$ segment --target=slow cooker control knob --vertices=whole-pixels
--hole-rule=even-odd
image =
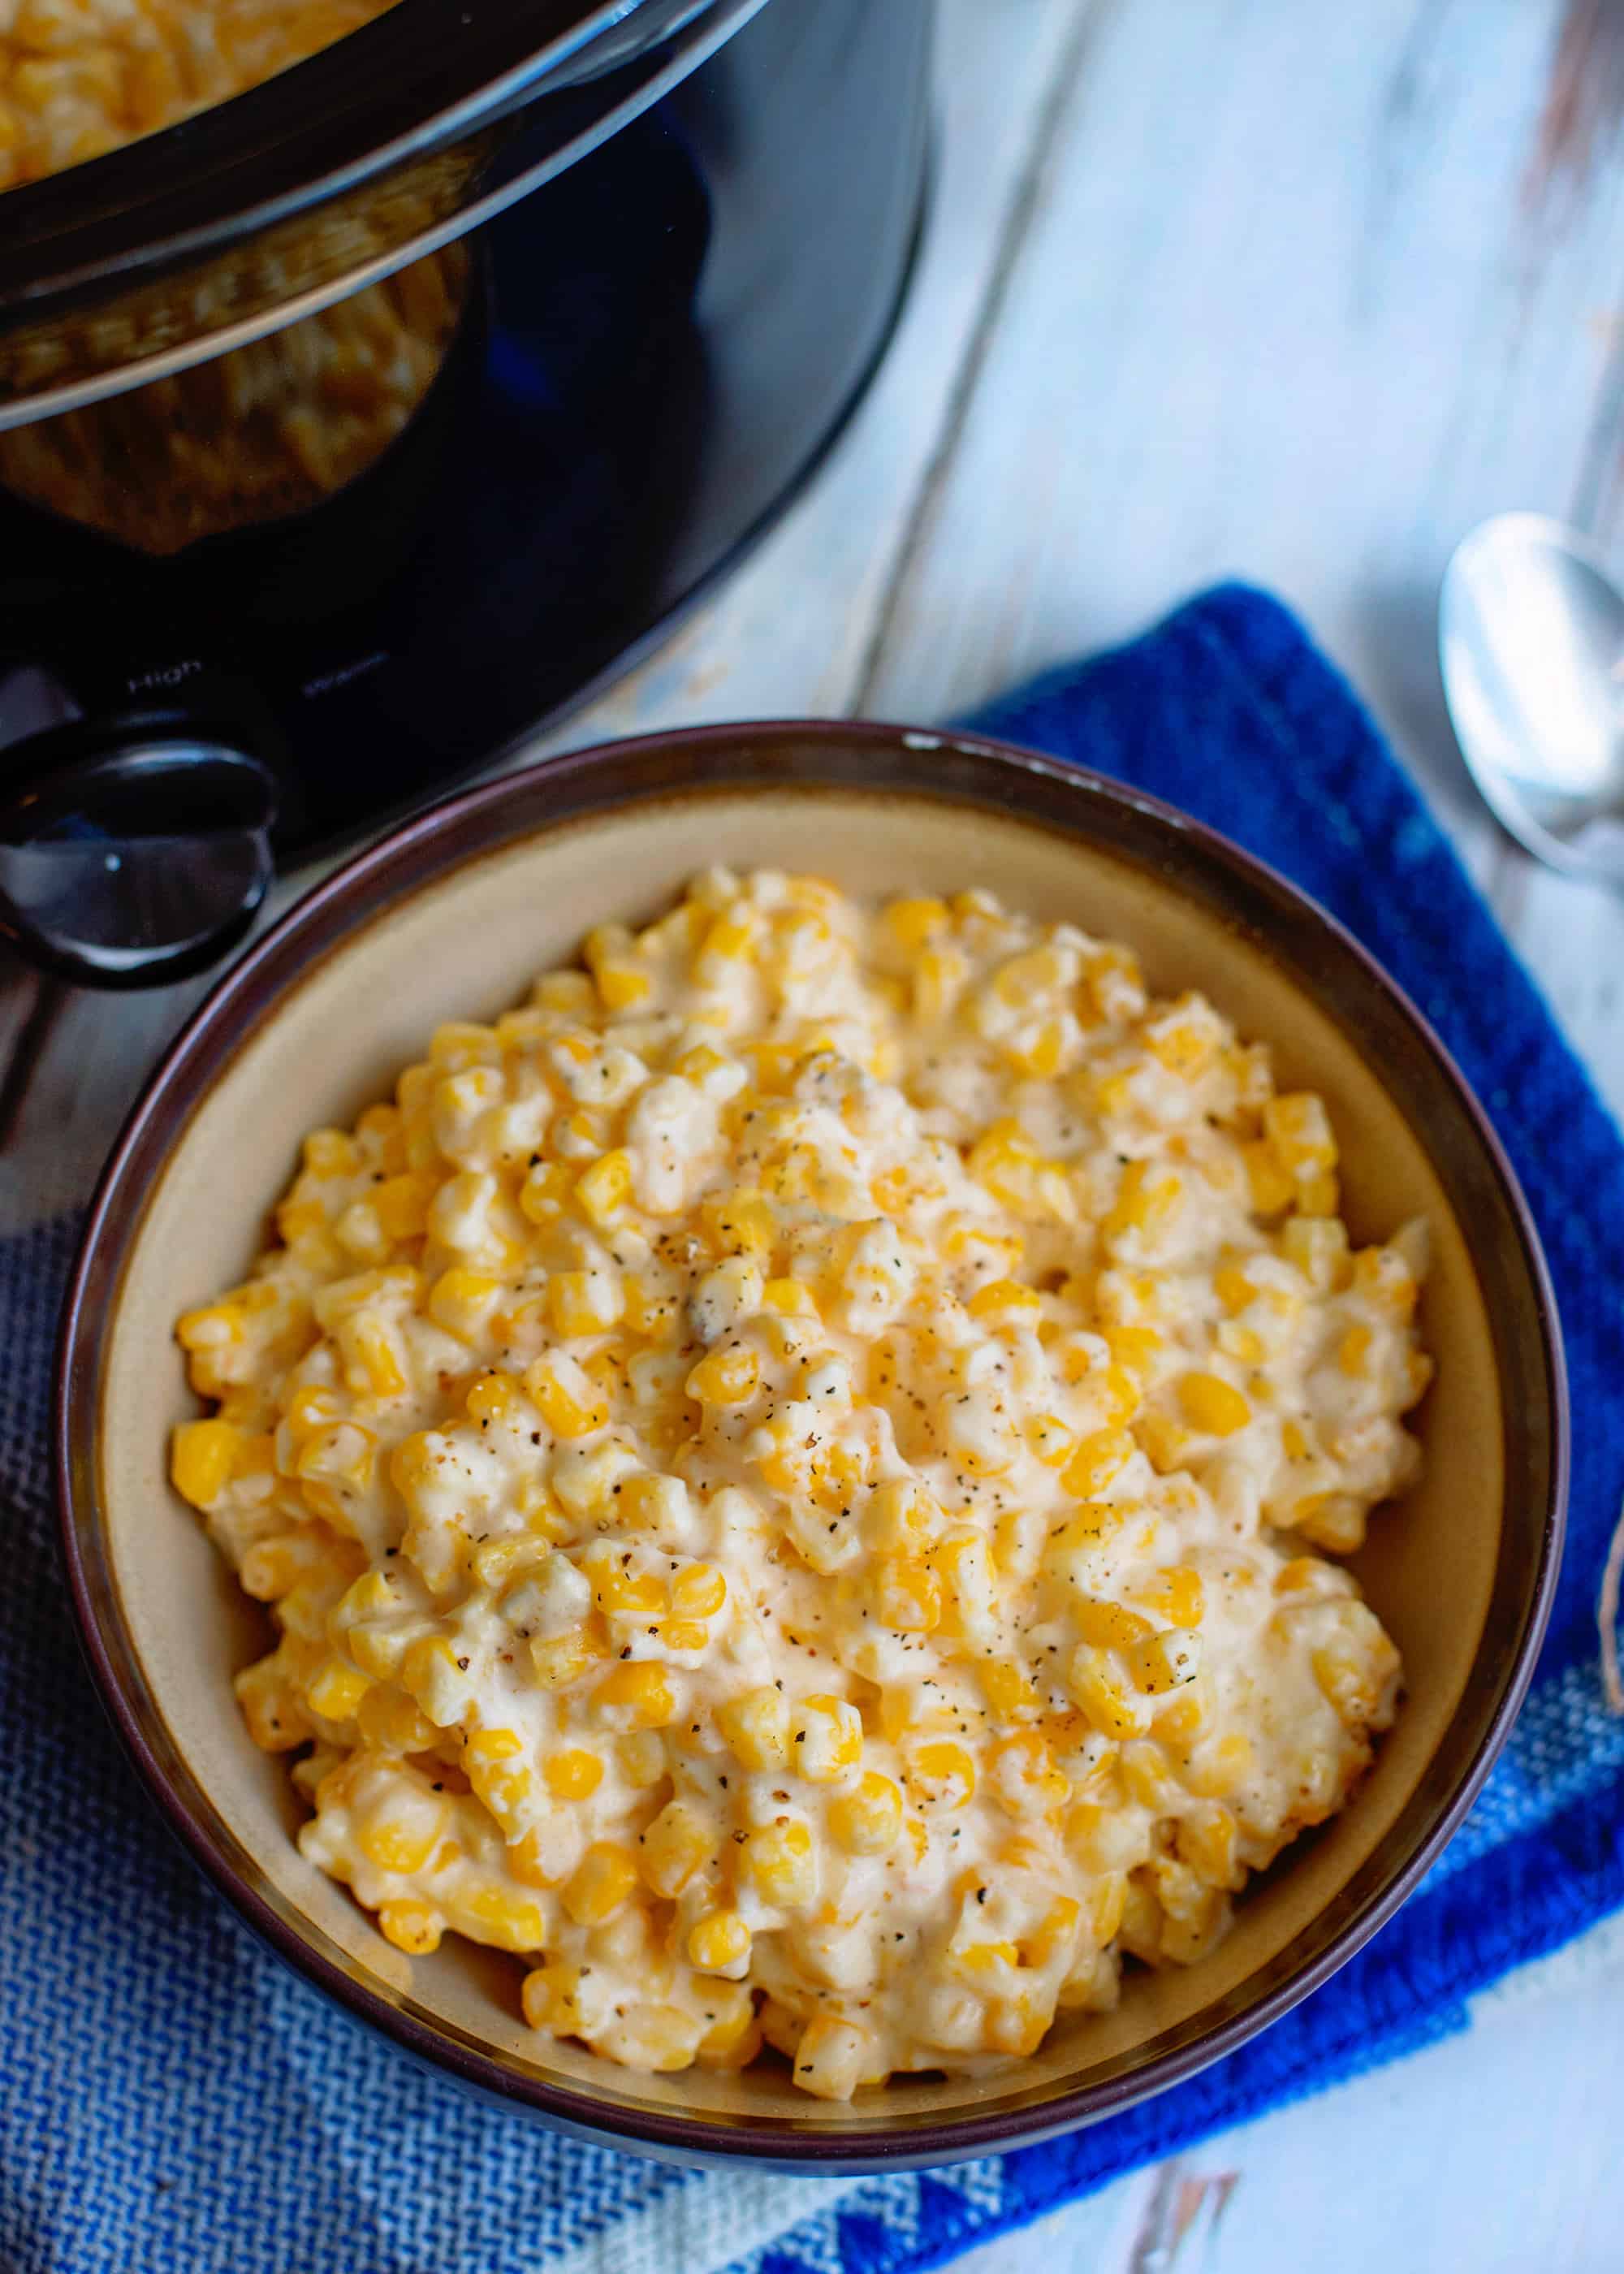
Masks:
[[[206,967],[244,934],[274,873],[270,833],[278,806],[274,779],[259,761],[224,742],[175,726],[94,732],[77,723],[47,730],[6,749],[0,792],[0,931],[33,960],[81,983],[103,988],[141,987],[177,979]]]

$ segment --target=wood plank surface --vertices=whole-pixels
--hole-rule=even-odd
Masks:
[[[900,577],[864,703],[885,716],[940,716],[1039,667],[1133,631],[1190,589],[1231,573],[1272,585],[1298,608],[1375,706],[1617,1104],[1624,1102],[1624,1048],[1615,986],[1624,959],[1624,898],[1533,874],[1477,802],[1444,715],[1435,657],[1436,589],[1453,545],[1483,516],[1522,506],[1575,518],[1617,545],[1624,448],[1620,245],[1624,243],[1624,170],[1610,117],[1555,159],[1547,113],[1565,11],[1541,0],[1369,0],[1357,10],[1255,0],[1118,0],[1105,7],[1064,102],[999,323]]]

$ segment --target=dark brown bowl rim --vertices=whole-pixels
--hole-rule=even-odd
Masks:
[[[1555,1299],[1535,1224],[1514,1171],[1482,1107],[1424,1013],[1342,924],[1273,868],[1169,803],[1094,771],[973,733],[867,721],[786,720],[673,730],[571,751],[447,798],[396,828],[322,879],[240,958],[190,1017],[141,1089],[99,1180],[64,1305],[55,1367],[53,1436],[59,1525],[79,1633],[98,1692],[154,1803],[208,1879],[263,1939],[309,1982],[414,2055],[491,2097],[532,2110],[577,2137],[693,2164],[755,2161],[792,2171],[814,2162],[833,2174],[920,2168],[1035,2143],[1110,2115],[1185,2080],[1242,2045],[1317,1989],[1390,1918],[1425,1876],[1476,1798],[1524,1699],[1552,1607],[1565,1522],[1569,1449],[1566,1372]],[[641,794],[684,799],[748,790],[750,774],[707,773],[704,762],[732,751],[744,763],[774,743],[816,749],[832,762],[814,774],[802,768],[793,787],[861,787],[861,777],[833,764],[836,752],[881,754],[906,769],[917,753],[1085,792],[1176,836],[1270,900],[1317,922],[1395,1007],[1445,1077],[1500,1188],[1530,1286],[1550,1389],[1550,1458],[1535,1585],[1477,1752],[1408,1858],[1317,1954],[1229,2020],[1130,2074],[1064,2090],[1035,2106],[912,2124],[899,2135],[882,2117],[799,2135],[750,2119],[713,2120],[620,2108],[580,2088],[514,2074],[377,1996],[322,1955],[237,1876],[173,1788],[125,1697],[79,1548],[73,1481],[78,1456],[94,1456],[99,1402],[98,1332],[145,1215],[139,1182],[122,1222],[123,1187],[145,1148],[166,1154],[198,1103],[187,1080],[200,1055],[203,1089],[276,1005],[282,953],[313,931],[317,946],[288,976],[299,979],[360,920],[399,904],[461,865],[546,830],[548,819],[482,839],[477,825],[561,783],[611,764],[675,772]],[[946,804],[974,802],[922,779],[899,792],[894,779],[877,784],[878,794],[931,796]],[[368,889],[405,858],[410,871],[373,904]],[[588,818],[590,802],[560,818]]]

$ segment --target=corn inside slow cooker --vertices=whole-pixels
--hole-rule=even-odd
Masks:
[[[382,13],[393,0],[0,0],[0,190],[26,184],[93,158],[244,92],[331,44]]]
[[[446,358],[467,300],[470,264],[465,246],[456,243],[313,316],[181,373],[62,416],[0,433],[0,488],[147,553],[170,554],[204,538],[287,516],[322,502],[375,462],[416,412]]]

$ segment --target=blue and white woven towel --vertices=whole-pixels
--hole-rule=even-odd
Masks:
[[[1192,604],[1145,639],[996,705],[976,725],[1132,779],[1214,824],[1291,874],[1361,937],[1429,1013],[1499,1126],[1537,1214],[1561,1304],[1578,1428],[1568,1564],[1537,1683],[1510,1747],[1470,1818],[1417,1896],[1367,1950],[1260,2040],[1161,2099],[1068,2140],[948,2172],[855,2183],[681,2173],[556,2140],[531,2121],[478,2105],[341,2019],[267,1954],[201,1886],[150,1815],[96,1710],[74,1649],[51,1533],[44,1438],[52,1328],[73,1232],[65,1224],[0,1246],[0,1488],[6,1577],[0,1589],[0,2264],[19,2274],[627,2274],[898,2273],[926,2267],[1209,2131],[1463,2027],[1470,1997],[1624,1903],[1624,1723],[1605,1714],[1596,1664],[1590,1601],[1624,1480],[1624,1321],[1613,1266],[1624,1247],[1624,1149],[1585,1079],[1423,807],[1345,687],[1276,603],[1231,587]]]

